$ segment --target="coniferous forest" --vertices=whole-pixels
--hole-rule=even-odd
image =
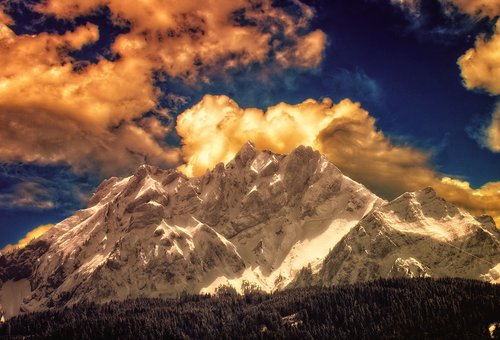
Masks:
[[[256,286],[250,284],[243,287],[244,295],[238,295],[234,289],[228,286],[220,287],[215,296],[182,294],[176,299],[138,299],[110,303],[103,305],[83,304],[68,308],[23,315],[9,320],[0,326],[0,337],[15,339],[36,339],[40,338],[63,339],[153,339],[169,338],[176,339],[200,338],[217,339],[258,338],[335,339],[479,339],[490,338],[489,325],[500,322],[500,286],[471,280],[453,279],[396,279],[375,281],[368,283],[327,288],[311,288],[287,290],[271,294],[262,293]],[[499,337],[497,328],[492,337]]]

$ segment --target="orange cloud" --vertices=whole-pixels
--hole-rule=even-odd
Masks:
[[[454,6],[463,12],[468,14],[472,16],[485,16],[493,18],[499,15],[500,11],[500,2],[496,0],[440,0],[445,5]]]
[[[280,64],[286,67],[300,66],[305,68],[316,67],[321,63],[327,39],[326,34],[320,30],[316,30],[302,37],[298,38],[296,45],[293,48],[277,52],[276,57]]]
[[[98,27],[91,24],[78,27],[74,32],[67,32],[63,35],[44,33],[33,35],[16,35],[6,24],[0,24],[0,120],[2,127],[0,131],[0,161],[7,162],[18,161],[46,163],[67,163],[77,171],[98,170],[107,175],[127,172],[147,160],[160,165],[169,166],[178,162],[177,150],[166,147],[158,138],[132,123],[132,119],[141,117],[143,112],[155,109],[158,94],[153,86],[148,64],[139,59],[123,58],[114,62],[102,59],[98,63],[82,67],[68,55],[70,51],[80,49],[85,45],[96,41],[99,36]]]
[[[263,1],[258,4],[248,0],[188,1],[147,0],[132,2],[117,0],[89,0],[80,1],[46,0],[32,7],[35,11],[69,20],[92,12],[107,5],[116,24],[128,24],[131,30],[118,36],[110,48],[119,58],[112,60],[101,58],[95,63],[83,63],[71,57],[71,52],[99,40],[99,27],[92,24],[83,25],[62,34],[42,33],[34,35],[17,35],[9,27],[13,22],[0,6],[0,118],[0,162],[24,161],[46,164],[67,163],[76,171],[98,171],[107,176],[127,173],[144,161],[163,167],[170,167],[179,163],[179,149],[166,145],[165,138],[173,127],[164,123],[172,120],[166,111],[159,109],[160,90],[154,86],[153,74],[159,72],[192,83],[200,81],[209,82],[213,73],[224,74],[223,70],[258,63],[273,63],[273,68],[298,67],[317,67],[321,61],[326,40],[324,33],[320,31],[309,32],[309,23],[314,13],[310,7],[295,1],[299,14],[294,16],[272,5],[270,0]],[[154,112],[151,116],[143,117],[144,112]],[[256,24],[245,25],[241,22],[251,22]]]
[[[171,76],[194,80],[199,73],[214,67],[227,68],[265,62],[275,53],[277,63],[282,66],[316,67],[321,60],[326,41],[324,33],[320,31],[302,33],[307,30],[314,11],[309,7],[299,1],[293,2],[301,13],[296,17],[272,5],[272,1],[266,0],[257,3],[247,0],[217,0],[203,1],[191,0],[183,1],[153,0],[129,2],[118,0],[87,0],[83,1],[48,0],[35,7],[37,11],[67,19],[87,14],[103,6],[108,6],[116,23],[127,21],[131,26],[130,33],[120,35],[112,47],[113,51],[123,56],[133,56],[151,61],[156,69],[160,69]],[[241,21],[254,22],[250,25],[241,25]],[[283,55],[289,56],[284,60]]]
[[[491,150],[496,152],[500,152],[500,102],[498,102],[490,124],[485,131],[485,141]]]
[[[477,88],[485,89],[492,94],[496,95],[500,95],[500,22],[498,22],[493,36],[489,39],[483,36],[477,37],[475,47],[468,50],[464,55],[459,58],[458,63],[460,67],[465,86],[470,89]]]
[[[500,228],[500,182],[490,182],[477,189],[471,188],[468,182],[447,177],[440,178],[440,183],[433,184],[434,188],[447,199],[460,205],[476,215],[486,214],[492,216],[496,222],[497,228]]]
[[[179,168],[189,175],[200,175],[217,163],[229,161],[247,140],[252,140],[259,149],[267,149],[285,154],[301,144],[311,146],[324,154],[348,176],[362,183],[380,195],[390,198],[403,192],[417,190],[427,186],[433,186],[442,197],[477,214],[487,213],[493,216],[500,222],[500,182],[490,183],[478,189],[472,189],[468,183],[440,175],[429,164],[429,154],[410,147],[394,145],[383,133],[376,128],[376,120],[358,104],[347,99],[335,104],[329,99],[318,101],[310,99],[295,105],[280,103],[264,111],[253,108],[242,108],[227,96],[213,96],[207,95],[197,104],[180,115],[177,120],[177,131],[183,142],[182,151],[185,164]]]
[[[53,224],[45,224],[47,225],[42,225],[29,232],[20,240],[19,240],[17,244],[9,244],[4,247],[0,252],[8,252],[15,249],[23,248],[28,244],[34,239],[38,238],[51,228],[53,227]]]
[[[0,3],[0,24],[6,25],[10,25],[14,22],[13,21],[4,11],[4,8]]]
[[[495,31],[492,37],[488,38],[481,36],[476,39],[475,47],[470,49],[462,56],[458,60],[465,86],[470,89],[480,88],[486,90],[492,95],[500,96],[500,21],[496,23]],[[495,152],[500,152],[500,101],[499,101],[493,114],[490,124],[483,132],[483,142],[489,149]],[[500,8],[497,8],[497,15],[500,15]],[[500,3],[497,2],[497,7],[500,7]]]

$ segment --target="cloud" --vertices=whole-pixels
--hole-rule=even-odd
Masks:
[[[297,0],[291,2],[297,15],[293,15],[284,9],[273,5],[271,0],[256,1],[244,0],[216,0],[206,1],[188,0],[181,3],[172,1],[156,0],[133,2],[126,2],[119,0],[86,0],[82,1],[48,0],[34,7],[41,13],[53,15],[59,18],[69,19],[88,14],[102,6],[108,6],[116,23],[126,22],[130,24],[130,32],[120,35],[112,47],[113,51],[123,56],[133,56],[149,60],[156,69],[160,69],[170,76],[196,80],[199,73],[214,67],[232,68],[265,62],[275,54],[277,64],[286,67],[316,67],[321,60],[326,39],[324,33],[320,31],[307,32],[310,21],[315,13],[312,8]]]
[[[475,47],[468,50],[458,60],[465,87],[469,89],[481,89],[486,91],[495,96],[500,96],[500,21],[497,21],[493,35],[489,38],[481,36],[476,39]],[[489,125],[480,133],[479,142],[487,147],[494,152],[500,152],[500,100],[499,100],[494,111]],[[500,16],[500,10],[496,13]]]
[[[484,141],[491,150],[495,152],[500,152],[500,102],[496,105],[496,109],[493,114],[493,116],[490,125],[485,129],[484,134]]]
[[[487,214],[493,217],[498,228],[500,228],[500,182],[490,182],[477,189],[471,188],[470,183],[465,181],[444,176],[440,179],[440,183],[436,182],[433,186],[440,194],[448,200],[457,204],[465,208],[475,215]]]
[[[320,30],[316,30],[308,34],[298,38],[293,48],[283,50],[276,52],[276,58],[280,64],[286,67],[292,67],[297,66],[305,68],[309,68],[318,66],[321,63],[326,45],[327,38],[325,33]]]
[[[331,93],[335,93],[336,98],[349,98],[355,101],[360,101],[364,103],[376,104],[380,105],[383,98],[382,90],[377,81],[369,76],[361,69],[350,70],[346,69],[337,69],[334,73],[322,79],[324,85]]]
[[[242,0],[214,1],[203,2],[192,0],[180,3],[160,0],[129,2],[118,0],[96,0],[74,1],[48,0],[32,6],[33,10],[65,20],[71,20],[98,11],[101,6],[107,6],[115,24],[130,27],[114,40],[109,49],[116,57],[111,60],[98,56],[95,63],[79,61],[72,53],[100,41],[99,26],[88,23],[61,34],[43,32],[32,35],[18,35],[8,26],[14,23],[0,6],[0,123],[0,161],[45,164],[67,164],[77,172],[98,172],[105,176],[126,174],[140,164],[146,162],[163,167],[174,167],[180,161],[178,148],[167,145],[165,140],[172,130],[172,119],[160,103],[165,94],[155,85],[158,75],[179,79],[191,85],[201,82],[210,82],[211,76],[230,70],[257,64],[267,65],[273,72],[286,68],[313,68],[319,66],[327,39],[322,31],[308,29],[314,11],[299,1],[293,1],[294,11],[289,11],[272,5],[270,0],[258,2]]]
[[[200,175],[217,163],[229,161],[247,140],[252,140],[259,149],[267,149],[281,153],[289,152],[299,145],[309,145],[323,153],[348,176],[362,183],[383,197],[391,198],[404,192],[417,190],[427,186],[433,186],[442,197],[477,214],[488,212],[500,222],[500,182],[490,183],[476,190],[472,189],[468,183],[438,174],[429,164],[429,154],[408,146],[395,145],[381,131],[377,130],[375,119],[357,103],[352,102],[348,98],[336,104],[327,98],[320,101],[310,99],[295,105],[280,103],[264,111],[256,108],[242,108],[227,96],[217,96],[207,95],[197,104],[180,115],[177,120],[177,131],[182,140],[182,151],[185,164],[179,168],[189,175]]]
[[[449,8],[450,6],[459,9],[459,10],[472,16],[483,17],[487,17],[494,18],[500,14],[500,3],[496,0],[439,0],[443,5]]]
[[[400,7],[405,11],[411,14],[412,15],[417,17],[421,15],[421,1],[419,0],[391,0],[390,2],[394,5],[396,5]]]
[[[475,42],[475,46],[466,51],[457,61],[460,68],[464,86],[469,89],[480,89],[485,91],[494,96],[500,96],[500,21],[497,20],[500,16],[500,1],[496,0],[440,0],[445,15],[454,16],[457,12],[466,14],[475,19],[488,18],[495,23],[494,30],[490,36],[484,34],[477,37]],[[487,147],[494,152],[500,152],[500,115],[499,113],[500,101],[499,101],[488,126],[478,133],[474,133],[474,135],[479,135],[478,142]],[[418,13],[421,6],[420,1],[408,0],[391,0],[392,4],[397,4],[408,12],[413,13]]]
[[[450,15],[457,11],[459,11],[475,17],[487,17],[494,18],[500,14],[500,3],[496,0],[439,0],[443,10],[446,14]],[[400,7],[404,10],[413,15],[418,16],[421,14],[422,4],[423,4],[421,0],[391,0],[391,3]]]
[[[407,19],[409,25],[405,28],[410,30],[412,34],[426,41],[433,41],[440,44],[445,45],[462,42],[464,38],[472,35],[476,35],[478,31],[488,29],[495,18],[495,8],[498,7],[493,1],[445,0],[391,0],[392,4],[400,8]]]
[[[465,86],[470,89],[480,88],[485,90],[494,95],[500,95],[500,22],[497,22],[494,34],[490,39],[482,35],[476,39],[475,47],[468,50],[458,60]]]
[[[139,60],[123,58],[114,62],[103,59],[96,63],[75,71],[78,62],[69,57],[69,52],[99,39],[98,27],[88,24],[60,35],[45,33],[34,35],[16,35],[7,25],[0,25],[0,123],[2,127],[0,131],[0,162],[36,162],[42,164],[66,163],[78,171],[99,171],[106,175],[126,172],[146,160],[169,167],[178,161],[176,150],[167,147],[131,120],[141,117],[142,113],[155,108],[158,94],[153,86],[147,66]]]
[[[76,175],[69,166],[47,166],[31,164],[15,163],[0,163],[0,209],[6,211],[16,211],[21,214],[27,211],[52,214],[63,215],[71,214],[72,212],[85,206],[87,201],[90,197],[92,192],[101,180],[100,176],[97,174]]]
[[[38,183],[26,181],[13,186],[12,192],[0,194],[0,207],[15,208],[32,208],[44,210],[49,209],[53,209],[55,205],[46,189]]]
[[[5,10],[4,6],[0,5],[0,24],[5,25],[10,25],[14,22],[13,21],[7,14],[5,14],[4,10]]]
[[[29,232],[20,240],[19,240],[17,244],[9,244],[4,247],[0,252],[8,252],[15,249],[22,248],[23,248],[28,244],[34,239],[38,238],[51,228],[53,227],[53,224],[45,224],[47,225],[42,225]]]

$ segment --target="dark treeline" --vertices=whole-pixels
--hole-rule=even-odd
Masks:
[[[256,290],[249,289],[244,296],[237,295],[229,289],[221,289],[217,296],[183,294],[177,299],[137,299],[100,305],[84,304],[73,307],[19,316],[0,326],[0,336],[7,338],[96,339],[132,339],[191,338],[234,339],[241,338],[356,339],[396,338],[441,339],[478,339],[491,337],[487,327],[494,322],[500,322],[500,286],[470,280],[452,279],[398,279],[394,280],[380,280],[368,283],[328,288],[312,288],[288,290],[272,294],[264,294]]]

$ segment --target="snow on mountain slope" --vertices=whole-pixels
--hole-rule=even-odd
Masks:
[[[0,271],[1,286],[8,288],[12,281],[28,279],[31,287],[20,306],[7,306],[8,302],[1,301],[4,309],[28,311],[74,304],[81,301],[103,302],[134,297],[175,296],[182,292],[213,291],[219,284],[229,282],[239,283],[244,279],[250,279],[269,291],[287,285],[303,267],[309,264],[318,268],[330,250],[367,213],[384,202],[361,185],[346,177],[323,156],[309,148],[299,147],[288,155],[279,155],[266,151],[258,151],[248,142],[228,165],[220,164],[201,177],[189,178],[175,170],[164,171],[145,165],[138,168],[135,174],[124,179],[112,178],[103,182],[90,201],[88,207],[58,224],[25,250],[2,255],[0,261],[6,265]]]
[[[315,284],[328,285],[364,281],[382,277],[458,277],[484,280],[493,282],[497,281],[499,276],[498,269],[500,265],[500,235],[492,219],[486,216],[476,218],[440,198],[431,187],[417,192],[404,194],[396,199],[376,209],[366,216],[340,241],[326,258],[317,276],[304,269],[292,286]]]
[[[18,313],[74,304],[83,301],[103,302],[138,297],[172,297],[184,292],[213,292],[218,285],[230,283],[238,289],[245,279],[257,284],[267,291],[313,284],[328,285],[369,280],[381,277],[440,277],[449,276],[471,278],[494,282],[500,282],[500,251],[499,234],[492,219],[486,216],[476,218],[440,198],[429,188],[413,193],[407,193],[387,204],[364,187],[345,176],[323,156],[307,147],[299,147],[286,156],[259,150],[248,142],[228,165],[220,164],[200,177],[190,178],[175,170],[162,170],[143,164],[131,177],[108,179],[99,186],[86,209],[77,212],[23,249],[0,255],[0,304],[8,317]]]

